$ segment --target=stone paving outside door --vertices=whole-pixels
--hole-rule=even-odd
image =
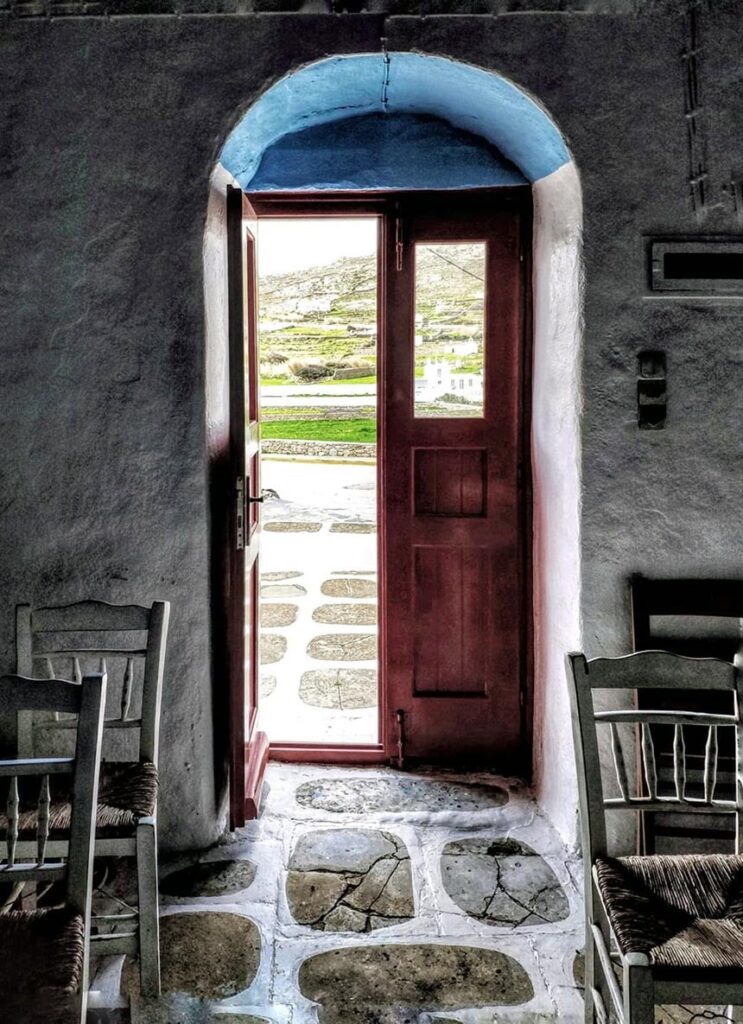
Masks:
[[[264,459],[263,486],[279,494],[264,501],[263,511],[261,601],[261,669],[259,727],[267,732],[272,743],[297,743],[371,745],[378,743],[377,595],[376,466],[359,462],[310,462]]]

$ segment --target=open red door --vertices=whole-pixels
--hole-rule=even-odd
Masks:
[[[228,622],[230,715],[230,825],[233,830],[257,815],[262,783],[268,756],[268,737],[257,730],[259,654],[258,647],[260,500],[260,457],[258,383],[257,277],[255,215],[241,189],[227,187],[228,285],[230,359],[230,404],[232,513],[229,540]]]
[[[384,513],[385,518],[387,697],[387,753],[433,762],[479,762],[509,773],[522,771],[529,740],[525,734],[527,686],[525,572],[526,533],[522,487],[523,441],[524,289],[521,216],[518,212],[454,211],[451,205],[440,203],[437,210],[406,205],[388,233],[385,280]]]

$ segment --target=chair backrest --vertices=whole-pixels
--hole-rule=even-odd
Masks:
[[[735,776],[739,781],[743,762],[743,728],[741,724],[743,688],[743,665],[710,658],[690,658],[661,651],[642,651],[628,656],[587,660],[582,653],[568,654],[567,664],[579,789],[583,854],[591,861],[608,853],[606,811],[682,813],[723,813],[736,815],[736,850],[740,849],[743,802],[742,782],[737,781],[734,800],[715,797],[718,771],[718,729],[734,729],[736,758]],[[623,690],[630,699],[644,690],[662,692],[679,695],[680,711],[665,706],[660,710],[628,706],[617,709],[596,709],[595,691],[609,691],[616,698]],[[733,713],[723,714],[684,710],[682,697],[687,690],[726,691],[733,696]],[[673,728],[673,780],[669,788],[660,786],[652,728],[660,724]],[[692,728],[706,730],[704,763],[701,773],[690,773],[687,768],[685,730]],[[612,753],[614,777],[607,780],[601,764],[599,731],[607,732],[608,746]],[[637,797],[627,764],[643,771],[647,795]],[[609,780],[616,795],[607,795],[605,781]]]
[[[731,661],[736,651],[743,648],[743,580],[649,578],[636,574],[630,580],[633,644],[634,650],[664,649],[694,657],[716,657]],[[696,620],[689,629],[673,631],[654,620],[659,618]],[[720,629],[721,620],[733,620],[728,625],[734,627]]]
[[[64,881],[66,885],[66,903],[71,910],[82,915],[87,928],[90,912],[95,819],[105,706],[106,676],[100,673],[83,676],[81,685],[58,679],[38,680],[7,675],[0,677],[0,706],[12,713],[40,711],[73,714],[76,722],[75,757],[22,758],[0,760],[0,775],[6,787],[5,816],[5,843],[0,842],[0,880],[9,882],[42,881]],[[50,807],[50,776],[72,775],[72,812],[68,856],[65,861],[47,859],[46,853],[49,837]],[[35,836],[36,857],[34,861],[18,861],[19,835],[24,831],[24,803],[30,799],[29,789],[38,794],[29,817]],[[29,847],[24,841],[22,850]]]
[[[23,604],[16,608],[16,670],[20,675],[39,678],[41,668],[45,675],[65,678],[79,683],[93,664],[109,678],[109,704],[116,702],[116,713],[106,718],[105,727],[112,730],[137,730],[139,742],[138,760],[157,764],[160,714],[166,643],[170,607],[168,602],[156,601],[149,607],[134,605],[118,606],[98,601],[85,601],[70,605],[35,609]],[[27,757],[33,755],[35,724],[32,714],[24,712],[18,718],[18,750]],[[43,724],[45,729],[70,729],[75,723],[57,716]]]

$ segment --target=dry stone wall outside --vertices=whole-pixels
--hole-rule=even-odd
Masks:
[[[310,440],[295,440],[271,439],[262,441],[261,449],[264,455],[285,455],[321,458],[352,459],[375,459],[377,451],[376,444],[345,442],[326,442]]]

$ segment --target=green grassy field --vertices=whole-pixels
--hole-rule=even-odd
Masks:
[[[261,434],[264,439],[312,440],[325,441],[342,441],[362,443],[376,443],[376,423],[374,419],[367,419],[333,419],[281,421],[264,421],[261,426]]]
[[[322,406],[279,407],[267,406],[262,409],[261,416],[262,422],[325,419],[347,420],[354,419],[376,419],[376,410],[374,406],[334,407]]]

